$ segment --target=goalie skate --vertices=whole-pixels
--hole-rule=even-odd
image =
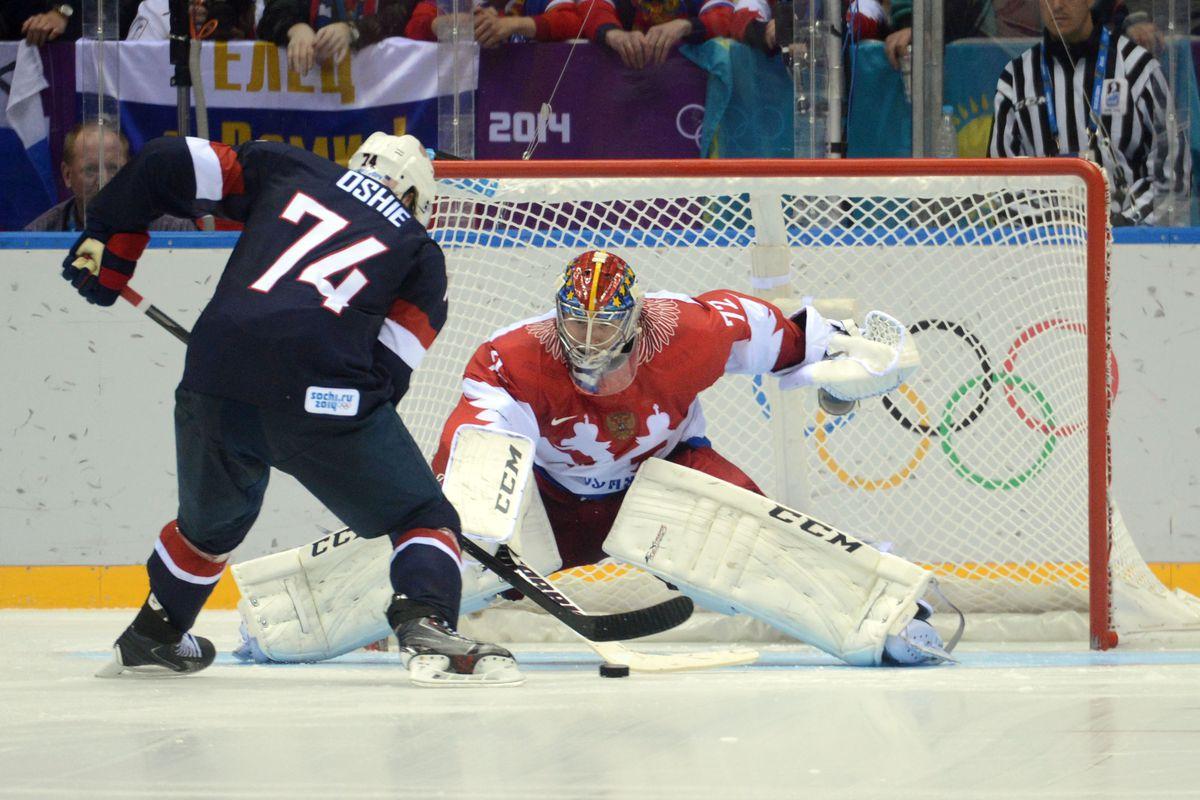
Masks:
[[[396,632],[402,664],[408,669],[413,685],[430,688],[455,687],[515,686],[525,682],[510,651],[497,645],[476,641],[458,633],[445,621],[419,605],[397,598],[388,614]]]
[[[959,634],[955,634],[948,648],[938,633],[928,621],[934,611],[929,603],[923,600],[917,600],[918,610],[916,615],[899,634],[888,636],[884,646],[883,663],[895,665],[934,665],[942,663],[958,663],[950,652],[957,643]]]

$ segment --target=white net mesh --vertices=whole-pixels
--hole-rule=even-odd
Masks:
[[[893,542],[897,552],[936,571],[948,596],[970,612],[1038,612],[1087,609],[1089,573],[1086,329],[1087,240],[1108,232],[1087,230],[1085,183],[1071,176],[819,177],[691,177],[444,180],[433,223],[451,272],[451,319],[418,373],[401,411],[427,455],[431,455],[444,420],[457,399],[462,369],[473,350],[495,330],[551,308],[556,279],[571,256],[587,248],[611,249],[636,268],[644,289],[692,293],[727,287],[795,305],[801,297],[854,299],[859,313],[880,308],[908,325],[923,359],[917,375],[889,398],[864,401],[854,412],[834,419],[818,409],[811,391],[779,393],[769,377],[727,377],[702,396],[714,448],[746,470],[768,494],[862,538]],[[585,607],[601,610],[637,606],[659,589],[611,568],[567,587]],[[1116,529],[1116,572],[1124,582],[1163,594],[1122,527]]]

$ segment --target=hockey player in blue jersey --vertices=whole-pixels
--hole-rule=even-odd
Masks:
[[[114,644],[114,659],[99,675],[196,672],[211,664],[216,653],[211,642],[188,632],[235,550],[260,512],[271,466],[290,474],[360,536],[390,536],[394,549],[389,572],[395,595],[385,614],[397,634],[405,667],[444,675],[447,683],[512,684],[522,679],[508,650],[468,639],[455,632],[461,588],[458,518],[394,408],[445,320],[447,282],[442,251],[426,232],[436,191],[432,166],[417,138],[375,133],[350,158],[349,169],[286,144],[257,141],[234,147],[191,137],[152,140],[89,204],[87,229],[64,261],[63,274],[90,303],[114,303],[147,243],[146,224],[163,213],[192,218],[210,211],[243,223],[245,228],[191,336],[175,406],[179,500],[178,516],[163,528],[147,563],[151,592],[135,619]]]

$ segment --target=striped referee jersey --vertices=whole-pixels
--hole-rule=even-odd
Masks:
[[[1164,221],[1173,195],[1183,194],[1190,184],[1190,154],[1182,132],[1168,130],[1168,114],[1173,104],[1161,67],[1148,51],[1122,35],[1110,35],[1096,134],[1093,140],[1088,124],[1102,31],[1097,23],[1089,40],[1068,47],[1047,32],[1040,43],[1007,64],[998,82],[989,148],[989,157],[1042,156],[1074,156],[1089,150],[1097,152],[1112,184],[1110,210],[1115,224],[1157,224]],[[1055,136],[1048,101],[1052,94],[1059,135]],[[1043,78],[1043,54],[1052,85],[1048,94]]]

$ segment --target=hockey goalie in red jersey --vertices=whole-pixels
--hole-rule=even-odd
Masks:
[[[529,445],[533,477],[527,484],[546,513],[525,513],[518,522],[520,555],[527,560],[548,538],[553,567],[592,564],[610,555],[645,567],[710,608],[749,614],[853,664],[922,664],[948,659],[940,637],[927,621],[932,609],[920,598],[931,580],[924,570],[768,499],[740,468],[719,455],[708,441],[699,394],[728,373],[775,375],[783,388],[813,386],[844,403],[889,392],[917,368],[918,356],[902,324],[881,312],[869,312],[864,326],[826,321],[812,306],[789,316],[767,301],[725,289],[693,297],[665,292],[641,293],[633,268],[613,253],[589,250],[573,259],[565,270],[552,310],[496,332],[475,351],[464,372],[462,397],[445,424],[433,466],[461,515],[493,502],[498,463],[473,455],[469,442],[500,436]],[[242,614],[266,657],[284,661],[335,655],[379,632],[347,622],[349,610],[325,627],[359,632],[335,642],[308,642],[290,618],[261,625],[261,597],[254,613]],[[736,578],[688,573],[701,550],[714,544],[756,554],[739,565]],[[486,604],[505,585],[464,577],[463,613]],[[463,474],[487,485],[473,496],[450,490]],[[362,587],[344,584],[313,591],[362,596]],[[705,515],[717,521],[700,531],[689,528],[691,521]],[[735,543],[749,528],[758,531],[752,548]],[[739,514],[751,525],[719,525]],[[322,571],[354,572],[329,561]],[[324,588],[328,582],[309,573],[308,582]],[[337,605],[314,597],[317,608]],[[655,517],[655,507],[666,509],[664,521]],[[246,597],[249,582],[238,578]]]
[[[436,474],[444,473],[455,431],[464,424],[492,427],[525,435],[536,443],[535,468],[537,483],[565,567],[594,563],[604,557],[601,546],[640,464],[651,456],[666,459],[755,492],[762,492],[743,471],[714,451],[706,436],[706,424],[698,395],[725,374],[780,373],[822,358],[831,326],[814,314],[812,329],[806,332],[808,309],[790,319],[772,304],[730,290],[711,291],[694,298],[663,291],[642,296],[633,269],[617,256],[603,251],[589,251],[575,258],[567,267],[554,310],[499,331],[478,348],[464,371],[463,396],[444,427],[433,465]]]

